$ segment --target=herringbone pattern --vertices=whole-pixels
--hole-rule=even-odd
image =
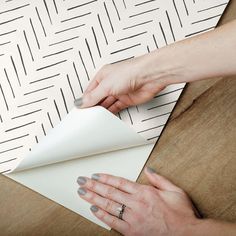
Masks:
[[[0,130],[1,134],[0,143],[0,172],[6,173],[35,145],[69,112],[73,105],[74,99],[80,97],[91,79],[101,66],[108,63],[114,63],[141,55],[179,40],[213,29],[216,25],[227,4],[228,0],[140,0],[52,0],[0,0]],[[164,126],[182,91],[184,84],[179,84],[168,87],[147,104],[127,109],[119,114],[120,118],[148,140],[157,140]]]

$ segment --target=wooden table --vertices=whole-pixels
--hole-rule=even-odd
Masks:
[[[164,132],[149,159],[147,165],[155,168],[158,173],[167,177],[186,191],[191,197],[204,216],[214,218],[221,220],[236,221],[236,75],[235,78],[221,78],[193,83],[187,86],[180,99]],[[53,202],[3,176],[0,176],[0,235],[6,236],[11,235],[51,235],[79,235],[83,236],[90,235],[120,235],[114,231],[109,232]],[[220,23],[221,24],[236,18],[236,1],[231,1]],[[145,177],[142,173],[138,181],[141,183],[146,183]]]

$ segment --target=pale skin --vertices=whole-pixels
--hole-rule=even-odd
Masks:
[[[126,236],[144,236],[148,235],[153,236],[201,236],[205,235],[210,236],[234,235],[236,231],[236,226],[232,224],[219,222],[207,219],[200,219],[198,214],[187,194],[183,190],[172,183],[162,176],[155,173],[153,169],[145,168],[145,173],[151,185],[144,185],[133,182],[123,178],[101,173],[92,175],[92,178],[84,177],[79,177],[77,181],[80,186],[78,192],[80,197],[92,204],[91,210],[96,217],[115,230]],[[116,209],[120,207],[121,203],[126,205],[122,220],[117,217],[119,213]]]
[[[178,42],[134,59],[111,65],[106,65],[99,70],[83,95],[81,109],[99,104],[114,113],[116,113],[127,107],[144,103],[150,100],[159,92],[167,86],[171,84],[189,82],[221,76],[228,76],[236,74],[236,21],[233,21],[223,26],[219,27],[215,30],[195,37]],[[200,219],[191,201],[185,192],[180,188],[176,186],[165,178],[157,174],[151,168],[146,168],[145,173],[151,185],[142,185],[122,178],[100,173],[92,176],[94,178],[81,177],[77,180],[81,187],[78,192],[83,199],[89,202],[94,206],[91,209],[94,215],[108,225],[124,235],[131,236],[156,235],[160,236],[179,235],[200,235],[236,235],[236,225],[228,223],[207,219]],[[117,209],[122,204],[126,205],[122,221],[118,216]]]

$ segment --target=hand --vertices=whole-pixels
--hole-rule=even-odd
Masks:
[[[98,104],[106,108],[112,112],[112,113],[116,113],[125,108],[129,106],[132,106],[144,103],[148,101],[154,97],[160,90],[164,89],[165,85],[163,84],[161,79],[158,80],[147,74],[148,67],[143,66],[147,61],[145,56],[141,56],[141,57],[122,62],[115,64],[106,65],[101,68],[95,76],[91,83],[90,83],[83,96],[81,108],[90,107]]]
[[[156,235],[160,236],[177,235],[183,235],[185,229],[191,228],[200,221],[195,214],[196,210],[191,201],[184,191],[163,177],[158,175],[150,168],[146,168],[145,173],[152,186],[138,184],[122,178],[104,174],[93,174],[92,179],[84,177],[79,177],[78,182],[81,186],[78,191],[80,197],[92,204],[91,210],[96,217],[112,228],[127,236],[149,236]],[[117,210],[123,203],[126,206],[124,210],[123,220],[118,218],[119,214]]]
[[[85,92],[82,99],[78,100],[76,105],[82,108],[93,106],[99,104],[110,110],[111,112],[116,113],[129,106],[137,105],[146,102],[152,98],[160,91],[171,84],[186,82],[191,82],[199,80],[221,76],[229,76],[236,73],[236,69],[235,62],[236,54],[232,53],[236,48],[236,35],[235,30],[236,24],[236,20],[215,30],[190,38],[186,39],[151,52],[145,55],[129,60],[114,64],[106,65],[99,70]]]

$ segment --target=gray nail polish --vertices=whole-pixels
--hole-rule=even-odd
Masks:
[[[74,104],[76,107],[80,108],[82,106],[83,102],[82,96],[81,98],[75,99]]]
[[[99,210],[97,206],[93,205],[90,207],[90,210],[93,212],[97,212]]]
[[[83,188],[79,188],[78,190],[78,194],[81,195],[85,195],[86,194],[86,190]]]
[[[151,173],[152,174],[157,172],[152,168],[148,167],[146,168],[149,173]]]
[[[98,180],[100,178],[99,174],[92,174],[91,179],[96,180]]]
[[[82,176],[78,177],[77,182],[79,185],[84,185],[87,181],[85,177],[80,177]]]

